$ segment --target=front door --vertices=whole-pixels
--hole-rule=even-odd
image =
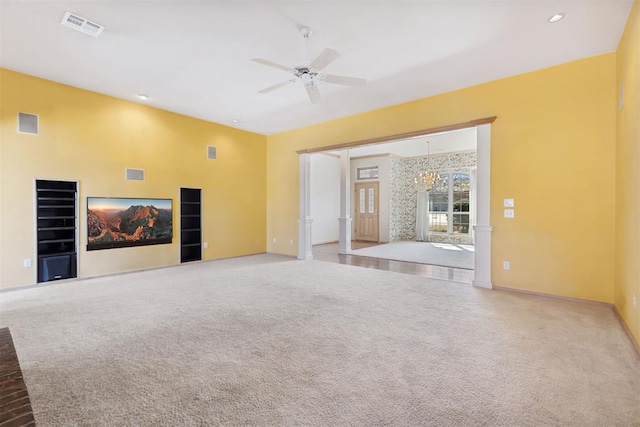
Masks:
[[[362,241],[371,241],[378,242],[378,193],[379,185],[376,181],[371,183],[355,183],[355,240]]]

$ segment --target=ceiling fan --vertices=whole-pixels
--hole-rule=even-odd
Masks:
[[[320,102],[320,94],[318,90],[318,83],[323,82],[357,87],[365,84],[366,80],[361,78],[328,74],[320,72],[338,58],[341,55],[337,51],[326,47],[321,53],[306,66],[294,67],[290,67],[273,62],[265,59],[257,58],[253,58],[252,61],[264,65],[279,69],[293,74],[293,77],[285,81],[258,91],[261,94],[265,94],[298,81],[302,81],[311,102],[315,104]],[[312,32],[308,27],[303,27],[299,30],[307,42],[308,49],[308,42]]]

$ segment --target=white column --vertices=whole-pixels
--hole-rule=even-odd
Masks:
[[[338,254],[347,254],[351,253],[351,234],[352,220],[350,214],[351,210],[350,205],[351,194],[350,171],[350,166],[349,149],[340,151],[340,166],[341,170],[340,183],[340,206],[339,229],[339,245]]]
[[[475,225],[477,225],[477,169],[470,169],[469,173],[470,177],[470,223],[472,226],[471,239],[471,243],[475,245]]]
[[[310,178],[310,154],[299,154],[299,169],[300,215],[298,221],[298,259],[303,260],[308,260],[313,259],[312,246],[312,224],[313,220],[310,215],[311,209]]]
[[[490,159],[491,125],[489,124],[477,126],[477,174],[476,178],[477,192],[477,203],[476,224],[474,228],[475,234],[475,277],[473,286],[491,289],[493,285],[491,281],[491,246],[492,228],[490,220]]]

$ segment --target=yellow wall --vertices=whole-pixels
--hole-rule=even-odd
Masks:
[[[79,180],[79,276],[83,277],[179,263],[179,187],[203,188],[203,240],[210,244],[203,252],[204,260],[265,252],[266,196],[266,137],[78,89],[6,70],[0,69],[0,240],[0,289],[28,285],[35,283],[35,267],[23,268],[23,258],[35,258],[34,235],[34,178]],[[90,196],[172,198],[174,205],[174,238],[172,244],[86,252],[86,200]],[[16,133],[16,119],[18,110],[40,115],[40,136],[35,136]],[[142,182],[125,181],[125,167],[145,169],[146,180]],[[212,161],[206,158],[206,145],[217,146],[218,160]]]
[[[297,244],[289,246],[289,239],[297,236],[298,200],[298,158],[296,150],[354,141],[463,122],[494,115],[498,117],[492,128],[491,167],[491,222],[494,227],[492,250],[493,285],[612,303],[614,298],[616,89],[615,85],[616,55],[610,53],[453,92],[271,136],[267,140],[267,251],[295,255]],[[517,216],[511,220],[502,218],[502,198],[515,198]],[[511,271],[502,270],[502,260],[511,261]]]
[[[639,343],[640,341],[640,318],[637,308],[633,309],[632,300],[634,294],[640,299],[640,160],[640,86],[638,81],[640,74],[640,3],[636,1],[631,11],[617,51],[617,85],[624,81],[624,109],[617,114],[617,136],[616,185],[617,198],[616,215],[616,274],[615,305]]]

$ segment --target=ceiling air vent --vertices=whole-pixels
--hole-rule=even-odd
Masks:
[[[138,181],[144,181],[144,170],[140,169],[136,169],[128,168],[126,170],[126,178],[127,180]]]
[[[216,147],[212,146],[208,146],[207,149],[207,155],[208,159],[213,160],[217,159],[216,158]]]
[[[77,15],[73,14],[69,12],[66,12],[60,24],[97,38],[101,34],[105,27],[99,24],[90,21]]]
[[[27,134],[38,135],[38,115],[20,112],[18,112],[18,132]]]

